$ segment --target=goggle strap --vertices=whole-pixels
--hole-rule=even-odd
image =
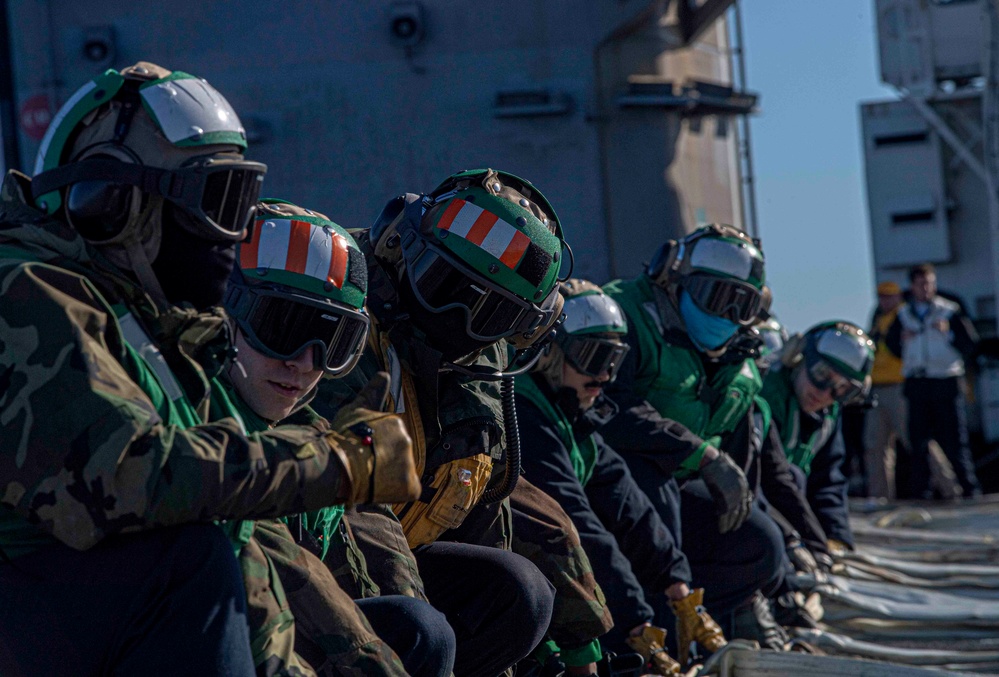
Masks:
[[[33,198],[37,198],[48,193],[72,184],[87,181],[112,181],[135,186],[146,192],[162,194],[159,189],[163,175],[172,173],[161,169],[109,159],[93,158],[57,167],[34,176],[31,183]]]

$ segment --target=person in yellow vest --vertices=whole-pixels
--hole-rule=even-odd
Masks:
[[[901,359],[890,351],[885,344],[885,338],[903,301],[902,290],[896,282],[882,282],[877,286],[878,305],[872,318],[870,336],[875,343],[876,349],[872,372],[872,395],[877,398],[877,406],[868,410],[864,424],[864,458],[868,497],[894,499],[896,495],[895,478],[895,443],[900,442],[908,447],[906,407],[902,392],[903,380]]]

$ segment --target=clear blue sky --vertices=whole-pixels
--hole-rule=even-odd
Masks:
[[[816,322],[831,319],[849,319],[865,326],[875,299],[858,103],[872,99],[895,98],[891,90],[880,84],[873,0],[741,0],[749,89],[761,94],[760,112],[751,122],[759,226],[767,259],[767,275],[775,297],[773,308],[791,332],[804,330]]]

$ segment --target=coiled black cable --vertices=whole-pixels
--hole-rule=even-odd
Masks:
[[[521,472],[520,438],[515,405],[515,389],[513,376],[503,376],[500,383],[500,392],[505,434],[507,446],[506,453],[505,475],[500,485],[486,491],[483,495],[482,501],[486,503],[493,503],[501,501],[511,495],[516,485]]]

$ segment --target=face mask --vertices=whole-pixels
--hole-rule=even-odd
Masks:
[[[680,297],[679,310],[686,326],[688,335],[697,348],[703,351],[714,350],[725,344],[738,330],[738,325],[726,319],[708,314],[699,308],[686,291],[682,291]]]
[[[160,252],[152,266],[168,300],[176,304],[187,301],[200,311],[222,303],[226,286],[235,261],[235,243],[203,240],[165,218]]]

